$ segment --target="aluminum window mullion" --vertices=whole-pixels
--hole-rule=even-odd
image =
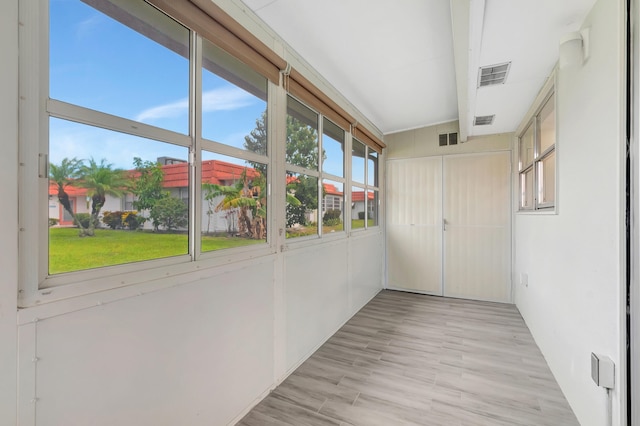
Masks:
[[[190,216],[189,237],[189,250],[192,260],[197,260],[201,254],[202,202],[202,170],[201,163],[202,155],[201,151],[202,113],[202,38],[191,30],[190,59],[190,81],[189,112],[190,134],[192,142],[189,158],[190,167],[189,182],[190,186],[189,199]]]
[[[200,149],[203,150],[244,160],[267,164],[269,160],[269,157],[265,155],[259,154],[239,148],[206,139],[198,135],[198,141],[200,145]],[[201,116],[199,121],[202,121]]]
[[[158,141],[166,142],[185,147],[190,147],[192,143],[190,136],[153,126],[140,122],[105,113],[80,106],[53,99],[47,101],[47,112],[50,117],[59,118],[112,131],[115,131]]]
[[[324,136],[323,129],[324,115],[318,114],[317,118],[318,120],[318,168],[319,176],[317,182],[318,187],[317,192],[317,215],[316,219],[317,227],[317,234],[320,238],[322,235],[322,217],[324,200],[323,195],[323,182],[324,178],[323,169],[323,165],[324,161],[323,156],[323,142]]]

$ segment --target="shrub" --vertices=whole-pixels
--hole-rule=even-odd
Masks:
[[[127,228],[131,230],[137,229],[145,222],[145,218],[137,216],[137,211],[104,211],[103,213],[102,222],[110,228],[113,229],[120,229]]]
[[[141,227],[146,220],[146,218],[138,216],[136,211],[126,211],[122,212],[121,221],[122,225],[126,227],[131,230],[135,230]]]
[[[122,212],[118,211],[114,212],[108,211],[103,212],[102,222],[110,228],[113,229],[119,229],[122,225]]]
[[[323,216],[323,224],[326,226],[335,226],[340,224],[341,223],[341,219],[342,213],[340,210],[336,209],[329,209],[331,210],[327,210]]]
[[[59,221],[59,219],[54,218],[49,218],[48,221],[49,228],[50,227],[58,225]]]
[[[79,224],[84,228],[89,228],[91,220],[91,215],[88,213],[76,213],[74,223],[77,227]],[[97,227],[98,223],[94,223],[94,226]]]
[[[166,197],[156,201],[150,212],[150,216],[156,229],[160,226],[168,230],[186,227],[188,224],[188,208],[182,200],[172,197]]]

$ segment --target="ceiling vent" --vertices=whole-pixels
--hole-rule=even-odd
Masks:
[[[495,116],[496,115],[488,115],[486,116],[475,116],[474,119],[474,126],[481,126],[494,124],[493,123]]]
[[[484,67],[479,68],[478,83],[478,87],[490,86],[491,85],[503,84],[505,81],[508,74],[510,68],[511,62],[510,62]]]

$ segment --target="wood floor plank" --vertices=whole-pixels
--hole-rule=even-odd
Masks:
[[[240,426],[266,425],[345,426],[407,425],[488,426],[532,426],[579,425],[519,313],[513,305],[436,297],[385,290],[380,293],[348,322],[278,387],[239,422]]]

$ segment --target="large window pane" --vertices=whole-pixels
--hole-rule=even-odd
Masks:
[[[524,172],[520,174],[520,192],[521,190],[520,205],[521,209],[527,210],[528,209],[533,209],[533,200],[534,176],[533,167]]]
[[[188,220],[189,168],[186,161],[188,153],[186,148],[94,127],[59,119],[50,118],[50,169],[48,199],[49,219],[49,275],[173,256],[188,253]]]
[[[202,194],[201,251],[204,252],[266,242],[267,230],[267,197],[266,182],[267,168],[266,164],[249,162],[244,160],[203,151],[202,156]]]
[[[367,215],[368,219],[367,224],[368,227],[375,226],[379,226],[379,191],[375,190],[369,190],[368,192],[367,205],[367,209],[368,213]]]
[[[534,127],[532,123],[520,138],[519,145],[519,170],[521,171],[528,167],[533,162],[534,156]]]
[[[239,61],[204,39],[203,45],[202,94],[202,136],[207,139],[235,147],[252,151],[263,155],[267,155],[267,122],[266,118],[267,82],[266,78],[260,75]]]
[[[540,153],[544,153],[548,149],[555,144],[556,140],[555,106],[555,95],[552,95],[543,108],[540,113],[539,121],[540,131]]]
[[[328,180],[323,180],[322,203],[322,234],[332,233],[344,230],[344,215],[343,210],[344,192],[342,183]]]
[[[553,151],[546,156],[538,163],[539,169],[539,174],[538,203],[543,205],[552,205],[555,201],[555,180],[556,176],[555,169],[555,151]]]
[[[96,9],[79,0],[50,0],[50,97],[59,100],[186,134],[188,130],[188,116],[189,64],[188,59],[189,31],[143,1],[99,0],[92,2]]]
[[[327,119],[325,118],[323,122],[323,172],[344,178],[344,139],[345,131]]]
[[[367,178],[367,185],[378,187],[378,161],[379,157],[377,152],[369,149],[368,157]]]
[[[365,194],[367,193],[363,187],[357,187],[353,186],[351,194],[351,226],[352,230],[357,229],[365,228],[365,220],[367,220]]]
[[[289,238],[318,234],[318,178],[313,176],[290,172],[287,172],[286,179],[287,184],[286,217],[286,237]]]
[[[313,111],[298,101],[289,96],[287,100],[287,130],[286,153],[286,162],[293,165],[313,170],[318,170],[318,147],[319,143],[318,134],[318,115]]]
[[[351,159],[352,165],[352,181],[364,184],[365,182],[365,164],[366,148],[364,144],[357,140],[353,138],[352,149],[352,155]]]

